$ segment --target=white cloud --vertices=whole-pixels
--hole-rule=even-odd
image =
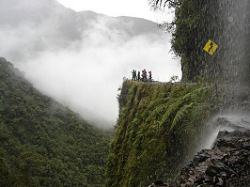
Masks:
[[[119,16],[126,16],[137,17],[146,19],[150,20],[154,22],[163,22],[161,21],[166,20],[168,21],[172,20],[173,14],[170,12],[166,11],[165,13],[152,11],[149,5],[148,0],[105,0],[106,1],[100,0],[90,1],[70,0],[57,0],[57,1],[65,6],[70,8],[76,11],[90,10],[107,15],[116,17]]]
[[[88,120],[104,119],[111,122],[109,125],[114,125],[118,116],[117,89],[122,83],[123,76],[130,77],[132,69],[141,70],[145,68],[153,72],[153,79],[161,81],[168,81],[173,74],[180,76],[181,74],[179,60],[174,58],[169,54],[170,48],[169,36],[166,34],[153,35],[155,34],[134,35],[130,35],[120,28],[116,29],[112,26],[117,20],[108,18],[100,18],[90,23],[91,27],[84,28],[79,39],[75,40],[65,39],[62,31],[57,29],[61,27],[61,20],[54,19],[53,23],[46,19],[35,27],[33,23],[23,23],[15,27],[6,26],[1,28],[0,33],[0,40],[3,47],[0,50],[0,55],[5,57],[26,73],[26,75],[35,86],[45,93],[51,96],[81,115]]]

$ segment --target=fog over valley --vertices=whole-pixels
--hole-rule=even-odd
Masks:
[[[144,69],[152,71],[154,80],[158,81],[167,82],[173,74],[181,77],[181,71],[179,59],[174,56],[170,51],[171,47],[171,40],[170,35],[159,29],[156,23],[141,19],[128,17],[110,17],[89,11],[78,12],[65,8],[56,1],[52,0],[0,0],[0,39],[1,43],[0,56],[4,57],[22,71],[23,71],[28,80],[32,82],[36,88],[55,99],[79,114],[84,118],[88,120],[97,122],[101,126],[104,124],[110,127],[114,125],[118,116],[117,90],[122,83],[123,77],[131,78],[131,71],[134,69],[138,71]]]

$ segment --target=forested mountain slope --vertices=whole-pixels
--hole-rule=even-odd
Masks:
[[[94,127],[67,108],[54,101],[50,98],[43,95],[37,90],[25,79],[20,71],[14,68],[12,64],[3,58],[0,58],[0,158],[0,186],[6,187],[23,186],[81,186],[103,186],[106,160],[108,153],[109,135]]]

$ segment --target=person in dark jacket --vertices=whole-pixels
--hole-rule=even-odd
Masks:
[[[140,81],[141,80],[140,75],[140,71],[138,71],[137,80]]]

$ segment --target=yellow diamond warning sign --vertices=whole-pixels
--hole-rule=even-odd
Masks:
[[[218,47],[218,45],[213,42],[214,41],[209,40],[203,49],[208,53],[211,55],[213,55],[216,50]]]

